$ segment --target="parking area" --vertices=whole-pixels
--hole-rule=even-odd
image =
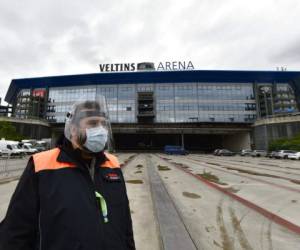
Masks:
[[[137,249],[235,249],[298,249],[300,242],[300,162],[295,160],[271,159],[266,157],[236,156],[215,156],[211,154],[168,155],[160,153],[153,154],[125,153],[117,154],[123,169],[130,205],[135,239]],[[18,180],[0,182],[0,221],[4,217],[11,196]],[[16,160],[8,164],[12,168],[15,163],[22,164]],[[184,242],[185,248],[180,248]]]

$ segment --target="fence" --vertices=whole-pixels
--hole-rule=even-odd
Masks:
[[[0,179],[6,178],[9,177],[17,177],[21,175],[25,168],[27,164],[29,157],[28,155],[20,157],[6,155],[2,155],[0,158]]]

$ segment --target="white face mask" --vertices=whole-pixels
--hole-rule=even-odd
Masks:
[[[86,141],[83,146],[84,146],[89,150],[92,152],[97,153],[103,150],[107,141],[108,137],[108,130],[101,126],[97,127],[91,128],[87,128],[86,131]]]

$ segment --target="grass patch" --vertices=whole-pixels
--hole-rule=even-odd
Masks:
[[[181,194],[186,197],[194,199],[198,199],[202,197],[201,196],[197,194],[194,193],[184,192]]]
[[[300,181],[296,180],[290,180],[291,182],[296,184],[300,185]]]
[[[236,189],[232,187],[228,187],[230,188],[223,188],[226,190],[233,193],[236,193],[241,190],[237,189]]]
[[[190,167],[183,165],[182,168],[187,169]]]
[[[173,164],[177,166],[182,167],[184,165],[182,163],[174,162],[170,162]]]
[[[143,168],[143,165],[139,164],[135,166],[137,167],[136,168],[140,169]]]
[[[208,231],[208,233],[216,230],[215,229],[213,226],[206,226],[205,229],[207,233]]]
[[[172,170],[167,166],[157,165],[159,166],[157,166],[159,171],[167,171]]]
[[[217,166],[221,166],[221,164],[217,163],[210,162],[206,162],[206,164],[208,164]]]
[[[2,181],[1,183],[0,181],[0,185],[3,185],[11,182],[13,181]]]
[[[0,185],[7,184],[9,183],[20,179],[20,177],[9,177],[1,180],[0,178]]]
[[[189,169],[189,166],[186,165],[182,163],[172,162],[171,161],[172,164],[178,167],[185,169]]]
[[[288,180],[293,183],[296,184],[300,185],[300,181],[298,180],[292,180],[288,178],[283,177],[275,175],[263,173],[256,172],[254,171],[241,169],[237,168],[229,167],[225,167],[226,169],[231,170],[237,171],[241,173],[253,175],[258,176],[260,176],[274,178]]]
[[[217,241],[213,240],[214,245],[218,246],[219,248],[223,248]]]
[[[135,184],[143,184],[143,180],[127,180],[126,183]]]
[[[224,183],[219,180],[218,176],[215,175],[210,172],[205,172],[205,171],[201,174],[196,174],[207,180],[211,182],[213,182],[220,185],[227,185],[227,183]]]
[[[136,173],[134,174],[142,173],[142,171],[137,171],[133,173]]]

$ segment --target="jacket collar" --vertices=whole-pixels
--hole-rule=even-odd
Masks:
[[[90,163],[88,161],[84,160],[81,156],[81,152],[78,148],[74,150],[71,143],[65,138],[62,144],[63,145],[59,145],[60,151],[59,156],[58,154],[57,161],[60,162],[64,162],[73,163],[74,165],[81,166],[86,166]],[[104,153],[104,151],[103,151],[96,155],[96,160],[98,165],[101,164],[106,161],[109,160]]]

